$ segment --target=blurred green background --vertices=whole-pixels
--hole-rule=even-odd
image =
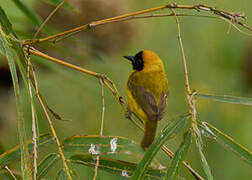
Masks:
[[[186,104],[183,66],[177,36],[177,26],[173,17],[163,17],[161,18],[151,18],[99,26],[53,45],[48,43],[35,47],[43,52],[93,71],[105,74],[113,80],[121,94],[125,99],[125,85],[127,77],[131,70],[131,64],[123,59],[122,55],[133,55],[143,49],[150,49],[156,52],[163,59],[170,86],[170,93],[168,111],[166,116],[159,124],[159,131],[171,119],[186,112],[188,108]],[[230,95],[248,97],[252,97],[252,37],[239,32],[232,27],[229,32],[230,25],[222,20],[197,17],[180,17],[183,42],[188,65],[191,87],[199,92],[207,94]],[[71,122],[55,120],[53,122],[60,140],[73,135],[98,134],[101,120],[101,90],[98,80],[89,76],[32,56],[32,61],[37,72],[40,90],[51,108],[61,115],[65,120],[70,118]],[[123,0],[85,0],[81,1],[69,0],[73,7],[79,9],[79,11],[60,10],[52,19],[49,24],[53,31],[58,32],[79,26],[91,21],[175,2],[182,4],[206,4],[230,11],[244,12],[247,17],[247,24],[252,25],[252,0],[194,1],[163,1],[149,0],[145,1]],[[239,142],[252,151],[251,128],[252,107],[248,106],[222,103],[205,100],[197,100],[197,107],[198,119],[212,124]],[[247,180],[252,179],[252,168],[218,144],[211,140],[204,138],[204,152],[211,168],[215,179],[220,180],[240,179]],[[126,119],[120,105],[106,88],[105,93],[105,116],[104,135],[114,135],[127,137],[139,143],[143,134],[130,122]],[[0,141],[7,150],[18,144],[17,125],[15,113],[15,101],[12,90],[2,85],[0,91]],[[38,27],[31,22],[10,0],[1,0],[0,4],[5,11],[19,37],[24,39],[32,37]],[[44,17],[51,11],[52,7],[36,0],[30,0],[25,2],[39,14]],[[197,171],[204,176],[199,157],[195,146],[191,146],[187,159]],[[30,105],[27,96],[24,90],[25,119],[27,123],[27,133],[31,139],[31,124]],[[39,129],[40,133],[50,132],[47,120],[41,111],[39,111]],[[93,168],[75,166],[83,177],[90,180],[93,176]],[[176,150],[182,139],[181,135],[172,139],[167,144],[169,148]],[[162,165],[169,166],[170,159],[160,152],[157,157]],[[98,179],[119,179],[113,175],[99,171]],[[189,179],[194,179],[183,166],[181,175]],[[176,11],[190,14],[198,14],[198,12],[191,10]],[[6,62],[3,57],[0,61],[1,69],[5,69]],[[42,32],[39,37],[48,36]],[[169,12],[169,10],[163,10],[159,13]]]

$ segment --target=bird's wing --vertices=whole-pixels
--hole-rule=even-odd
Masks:
[[[165,112],[165,109],[167,105],[168,96],[168,92],[163,92],[161,95],[161,99],[159,103],[154,94],[149,90],[148,89],[136,84],[131,81],[128,81],[128,87],[132,95],[136,102],[142,109],[147,115],[150,120],[155,120],[153,121],[161,120]]]

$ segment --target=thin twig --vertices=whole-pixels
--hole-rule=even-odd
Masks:
[[[188,169],[195,178],[197,180],[204,180],[204,178],[199,174],[185,161],[183,161],[183,165]],[[162,148],[163,151],[172,159],[174,158],[174,154],[167,146],[163,145]],[[131,117],[127,117],[132,123],[133,121],[133,124],[137,126],[142,132],[144,132],[144,128],[138,123],[133,119]],[[138,118],[140,117],[134,116]],[[139,120],[141,120],[140,118]]]
[[[126,21],[137,19],[155,18],[159,17],[163,17],[176,16],[172,13],[166,13],[162,14],[154,14],[144,15],[132,16],[121,19],[113,20],[108,22],[104,22],[96,23],[95,24],[91,23],[90,22],[89,27],[94,27],[107,24],[112,23],[114,23]],[[214,16],[198,15],[183,14],[185,13],[181,14],[177,14],[177,16],[192,17],[198,17],[211,18],[215,19],[219,18]]]
[[[193,169],[190,165],[191,164],[189,164],[185,161],[183,161],[183,165],[190,171],[195,178],[197,180],[204,180],[204,178]],[[164,145],[163,144],[162,149],[171,159],[173,159],[175,154],[169,149]]]
[[[84,30],[85,29],[90,28],[90,24],[92,24],[92,25],[111,21],[124,18],[126,17],[133,16],[150,12],[156,11],[161,9],[168,8],[165,6],[161,6],[159,7],[153,8],[145,10],[135,12],[118,16],[101,20],[86,24],[73,29],[68,30],[51,36],[44,38],[40,39],[28,40],[23,43],[25,45],[41,42],[48,41],[65,35],[70,34],[75,32]]]
[[[155,15],[157,16],[149,15],[144,16],[140,17],[135,15],[138,15],[156,11],[168,8],[174,12],[168,16],[175,16],[179,34],[178,37],[182,55],[184,67],[185,78],[186,84],[187,98],[189,106],[190,111],[192,115],[192,127],[195,127],[196,117],[196,111],[193,101],[193,97],[192,92],[190,88],[188,73],[185,55],[182,41],[181,37],[180,24],[178,18],[176,14],[172,8],[188,9],[192,9],[200,11],[206,11],[211,12],[220,17],[227,20],[233,24],[235,23],[245,28],[250,31],[252,31],[252,28],[243,23],[239,21],[241,18],[245,18],[244,15],[237,13],[232,13],[225,11],[216,9],[216,8],[205,5],[193,5],[195,6],[185,5],[172,4],[149,9],[135,12],[127,14],[98,21],[92,22],[76,28],[56,34],[45,38],[33,40],[28,40],[23,43],[25,45],[52,40],[63,36],[70,35],[95,26],[115,22],[123,21],[131,19],[143,18],[152,17],[162,17],[162,15]],[[40,56],[57,63],[93,76],[98,78],[102,76],[99,74],[79,67],[51,57],[38,51],[34,51],[33,54]],[[121,102],[124,101],[123,100],[117,91],[112,81],[106,80],[104,83],[119,101],[121,105],[125,108],[125,104]],[[43,103],[40,96],[38,95],[41,104],[44,110],[48,119],[49,116]],[[58,141],[56,136],[56,142],[60,150],[60,145]],[[53,127],[49,118],[48,120],[51,128]],[[64,159],[62,157],[63,163],[66,163]],[[65,168],[67,172],[67,164]],[[69,174],[71,179],[70,172]],[[165,151],[166,153],[169,151]],[[196,177],[198,178],[198,174]],[[55,130],[54,132],[56,135]],[[52,131],[53,132],[54,128]],[[97,167],[98,169],[98,164]]]
[[[191,89],[190,88],[189,78],[187,66],[187,63],[184,51],[183,44],[181,36],[181,32],[179,20],[177,16],[176,17],[176,13],[172,8],[171,11],[175,14],[175,18],[177,26],[178,32],[178,38],[181,51],[183,63],[184,69],[185,80],[186,94],[189,107],[189,112],[191,115],[191,126],[193,130],[194,136],[196,133],[196,135],[198,134],[198,130],[196,120],[196,110],[195,105],[194,96],[196,92],[192,93]],[[198,179],[203,179],[202,177],[197,175],[196,178],[201,177]]]
[[[166,13],[164,14],[154,14],[146,15],[132,16],[121,19],[109,21],[109,22],[98,23],[94,24],[90,23],[89,26],[91,28],[102,25],[113,23],[122,22],[137,19],[153,18],[162,17],[167,17],[174,16],[173,12],[168,14]],[[83,30],[79,30],[65,35],[61,37],[57,38],[52,41],[53,43],[57,43],[67,38],[77,34],[78,33],[79,33]],[[177,14],[177,16],[190,17],[200,17],[216,19],[220,19],[219,17],[203,15],[185,14]]]
[[[187,66],[186,59],[185,55],[182,41],[181,36],[180,24],[177,16],[176,15],[175,11],[172,8],[171,11],[175,14],[176,22],[178,30],[178,38],[181,51],[184,68],[185,82],[185,84],[188,97],[187,97],[189,100],[189,94],[190,96],[191,92],[189,81]]]
[[[100,135],[102,138],[103,134],[104,124],[105,110],[105,100],[104,96],[105,98],[104,93],[104,79],[102,76],[99,80],[101,86],[101,90],[102,104],[102,115],[100,129]]]
[[[35,71],[32,71],[32,73],[34,81],[35,86],[36,94],[40,103],[45,114],[49,124],[52,134],[55,139],[57,147],[63,163],[63,165],[65,169],[67,176],[69,180],[72,180],[71,173],[70,175],[70,170],[66,162],[66,159],[62,150],[60,142],[58,138],[55,130],[51,119],[48,113],[45,105],[42,99],[40,93],[39,95],[38,85],[35,73]]]
[[[96,180],[97,178],[98,173],[98,169],[100,157],[98,154],[96,157],[96,162],[94,172],[93,180]]]
[[[101,77],[99,80],[101,86],[101,90],[102,104],[102,115],[100,129],[100,135],[102,138],[103,134],[104,124],[105,110],[105,106],[104,91],[104,77]],[[96,158],[96,163],[95,167],[94,172],[93,180],[96,180],[97,179],[98,171],[100,157],[99,154]]]
[[[226,19],[222,17],[218,17],[220,18],[228,23],[229,23],[230,26],[229,29],[230,32],[231,27],[232,26],[238,31],[243,34],[250,36],[252,36],[252,34],[248,33],[243,31],[233,23],[233,22]]]
[[[35,114],[35,110],[32,98],[33,98],[32,87],[32,83],[30,78],[32,65],[31,66],[30,57],[27,57],[27,69],[28,83],[29,93],[31,101],[31,105],[32,121],[32,135],[33,135],[32,139],[33,145],[33,166],[34,170],[33,171],[33,179],[36,180],[37,178],[37,160],[38,156],[37,149],[37,136]]]
[[[192,92],[190,88],[189,77],[188,72],[187,63],[184,51],[183,44],[181,36],[181,32],[179,20],[177,16],[176,15],[175,11],[172,8],[171,10],[175,15],[176,25],[177,23],[178,35],[179,45],[181,50],[182,58],[184,69],[185,83],[186,91],[186,95],[189,107],[189,113],[191,113],[192,114],[191,119],[191,125],[194,131],[192,132],[196,132],[195,128],[196,124],[196,119],[195,108],[192,103]]]
[[[82,68],[63,61],[59,59],[46,55],[45,54],[38,51],[33,48],[31,48],[30,51],[30,53],[44,58],[50,61],[63,65],[67,67],[81,72],[92,76],[98,78],[100,78],[102,75],[104,78],[104,84],[110,91],[114,96],[120,104],[125,114],[127,113],[127,104],[123,98],[119,94],[115,85],[107,76],[91,71],[87,70]],[[203,178],[185,162],[183,162],[183,163],[188,170],[196,177],[198,177],[195,179],[203,180]],[[130,117],[127,117],[128,119],[140,129],[143,131],[144,130],[142,126]],[[174,158],[173,157],[167,150],[168,148],[164,146],[162,149],[170,158]],[[27,51],[27,49],[23,49],[26,51]],[[140,119],[139,119],[140,121],[142,120]]]
[[[46,59],[56,63],[59,64],[69,67],[69,68],[77,70],[95,77],[99,78],[100,76],[101,75],[95,72],[91,71],[85,69],[72,64],[66,62],[61,60],[47,55],[31,47],[30,47],[29,51],[30,53],[35,55],[38,56],[42,57]],[[25,49],[23,50],[27,51],[27,49]]]
[[[233,13],[222,10],[217,9],[213,7],[206,5],[179,5],[175,3],[173,4],[165,5],[157,7],[139,11],[134,12],[105,19],[92,22],[72,29],[50,36],[44,38],[38,39],[27,40],[23,42],[23,45],[30,45],[30,44],[42,42],[52,40],[56,38],[60,37],[77,32],[79,32],[92,27],[97,26],[95,25],[105,24],[117,21],[117,22],[126,20],[124,19],[130,17],[131,17],[156,11],[164,9],[176,9],[174,8],[182,9],[186,9],[193,10],[210,12],[218,16],[222,17],[231,21],[245,28],[250,31],[252,31],[252,28],[245,24],[239,21],[239,19],[243,18],[244,20],[245,16],[239,13]]]
[[[9,166],[5,166],[5,168],[10,174],[14,180],[18,180],[17,179],[13,173],[8,167]]]
[[[35,33],[33,37],[33,39],[35,39],[39,33],[46,24],[50,19],[56,12],[66,1],[67,0],[63,0],[63,1],[59,3],[60,4],[56,6],[53,10],[46,18],[39,28]]]

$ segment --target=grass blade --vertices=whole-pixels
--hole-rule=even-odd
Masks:
[[[130,178],[132,175],[137,165],[137,164],[124,161],[116,160],[100,157],[99,161],[99,165],[98,168],[105,171],[115,175],[127,178]],[[96,163],[93,157],[89,155],[75,155],[69,158],[71,159],[69,160],[71,163],[85,165],[83,166],[95,167]],[[165,172],[163,171],[157,170],[159,169],[148,168],[146,173],[144,177],[146,179],[160,180],[164,178],[165,176]]]
[[[60,158],[61,157],[57,154],[53,153],[54,154],[49,154],[46,158],[41,161],[38,167],[37,178],[37,179],[41,179],[42,178],[47,174],[50,169],[53,169],[53,166],[57,163]]]
[[[167,176],[166,180],[176,180],[178,177],[180,168],[185,157],[188,151],[189,147],[192,142],[192,136],[190,131],[188,132],[186,132],[184,136],[184,139],[179,148],[175,154],[174,158],[169,169],[168,168]]]
[[[202,139],[201,134],[198,128],[197,124],[195,124],[195,127],[197,131],[195,134],[195,137],[196,145],[199,151],[200,155],[203,168],[204,171],[207,176],[207,179],[209,180],[213,180],[213,176],[212,175],[211,170],[205,157],[203,152],[202,143]]]
[[[3,180],[16,180],[23,179],[21,178],[23,177],[18,174],[14,173],[6,166],[5,168],[1,169],[0,170],[0,179]]]
[[[0,155],[0,168],[6,167],[5,166],[15,162],[19,160],[20,158],[21,150],[20,145],[17,146],[7,151]],[[51,135],[47,134],[39,136],[38,147],[40,149],[54,142],[54,140]],[[33,150],[33,145],[32,140],[29,140],[25,143],[27,143],[29,153],[31,153]]]
[[[6,35],[8,35],[13,32],[12,27],[12,25],[9,21],[7,17],[7,16],[3,10],[1,6],[0,7],[0,23],[2,28]]]
[[[8,41],[12,44],[15,51],[19,58],[16,59],[16,62],[18,66],[21,73],[22,77],[24,81],[25,87],[27,88],[28,94],[30,93],[28,85],[27,80],[26,72],[24,66],[27,66],[25,65],[26,59],[23,50],[23,49],[20,43],[17,39],[15,33],[10,28],[9,32],[11,32],[11,35],[8,36]],[[21,150],[21,156],[25,155],[24,156],[24,160],[23,162],[23,157],[21,157],[22,161],[21,162],[21,166],[24,171],[24,174],[27,174],[26,172],[28,171],[28,175],[31,177],[32,172],[30,163],[28,155],[28,150],[26,150],[26,146],[24,146],[24,154]],[[24,142],[26,140],[25,129],[25,122],[23,118],[22,111],[22,109],[18,111],[20,111],[22,116],[21,117],[20,121],[18,121],[19,125],[19,131],[22,131],[20,135],[22,138],[20,136],[20,140],[21,140]],[[36,110],[34,104],[34,98],[36,97],[30,96],[31,103],[33,106],[33,111],[35,116],[37,116],[36,114]],[[8,61],[10,62],[9,65],[10,70],[11,70],[11,66],[13,66],[16,72],[16,68],[14,63],[14,59],[11,60],[11,63],[7,56]],[[2,52],[6,54],[6,57],[8,54],[6,53],[4,48],[0,48],[5,52]],[[12,53],[10,50],[10,46],[9,48],[9,54],[12,55],[12,59],[13,57]],[[20,109],[21,107],[21,102],[17,102],[17,97],[16,100],[17,104],[19,103]],[[7,17],[5,17],[4,20],[8,21]],[[7,44],[8,43],[6,38],[6,46]],[[1,46],[4,44],[2,43],[0,46]],[[4,33],[1,34],[4,36]],[[18,96],[19,97],[18,99],[20,99],[20,97]],[[11,26],[8,27],[11,28]],[[15,90],[15,85],[14,88]]]
[[[200,127],[207,133],[203,133],[208,137],[211,137],[226,148],[232,152],[236,155],[242,160],[244,161],[251,166],[252,166],[252,152],[238,143],[233,139],[232,138],[216,128],[212,125],[206,122],[202,122],[202,124]]]
[[[65,171],[65,169],[60,169],[60,170],[57,174],[56,180],[68,180],[67,175]]]
[[[147,150],[143,158],[136,168],[136,169],[132,177],[132,179],[137,180],[143,179],[148,168],[153,159],[157,153],[161,148],[164,143],[173,135],[179,132],[186,123],[187,118],[188,120],[188,115],[183,115],[173,122],[169,123],[162,131],[156,139],[152,144]]]
[[[2,50],[3,48],[6,57],[8,61],[8,63],[10,70],[12,78],[14,90],[14,92],[16,100],[17,111],[18,121],[18,130],[21,147],[21,167],[23,174],[23,178],[26,179],[31,179],[31,174],[30,163],[27,150],[25,141],[26,139],[25,126],[25,122],[24,120],[22,107],[20,90],[18,80],[16,69],[16,68],[13,55],[6,39],[5,40],[5,35],[3,31],[2,32],[0,28],[0,45]]]
[[[8,39],[6,39],[6,46],[9,41],[13,46],[12,46],[18,56],[18,58],[16,58],[16,63],[18,66],[22,76],[26,88],[28,93],[30,96],[30,100],[32,105],[32,111],[34,116],[37,117],[36,110],[34,104],[34,96],[30,95],[31,91],[29,91],[31,87],[28,87],[27,78],[26,72],[24,67],[26,66],[26,60],[22,46],[19,41],[18,41],[14,31],[12,30],[12,26],[7,17],[2,10],[3,9],[0,9],[1,19],[2,25],[6,25],[6,27],[7,33],[11,33],[12,34],[8,35]],[[21,161],[21,166],[24,171],[25,171],[24,174],[27,174],[26,172],[28,171],[28,175],[31,177],[32,172],[30,163],[28,155],[28,150],[26,150],[26,146],[24,146],[24,152],[21,151],[22,160],[24,154],[24,160]],[[26,139],[25,134],[25,122],[21,113],[22,117],[19,122],[18,120],[19,129],[20,133],[20,142],[22,139],[23,143]],[[14,61],[14,59],[10,60],[7,56],[7,58],[9,62],[10,71],[13,66],[15,71],[16,71]],[[0,46],[3,54],[4,54],[8,55],[5,49],[2,42],[1,42]],[[21,109],[21,102],[18,102],[17,99],[21,99],[19,98],[21,97],[17,98],[16,99],[17,105],[18,103]],[[34,157],[38,155],[35,153],[37,148],[35,145],[34,150]],[[34,164],[34,172],[36,175],[36,163],[35,163]],[[11,52],[9,47],[9,54],[13,56]],[[15,83],[13,80],[14,87],[15,89]],[[2,33],[3,37],[6,34]],[[22,108],[20,111],[22,114]],[[34,139],[38,139],[35,136]],[[34,129],[33,127],[33,133],[35,128]],[[18,82],[17,80],[17,84],[18,86]],[[35,157],[34,159],[34,163],[35,161]],[[19,92],[19,87],[18,90]]]
[[[199,94],[194,95],[199,98],[205,99],[209,99],[211,100],[223,102],[235,104],[250,105],[251,107],[252,103],[252,98],[238,97],[226,95],[221,95],[223,96],[217,95],[211,95]]]
[[[123,137],[115,136],[102,136],[102,137],[98,135],[88,135],[84,136],[76,136],[70,137],[65,139],[63,143],[63,150],[68,152],[81,153],[86,153],[94,155],[105,154],[128,153],[126,154],[132,153],[136,153],[143,154],[144,152],[142,148],[140,147],[135,143],[133,141]]]

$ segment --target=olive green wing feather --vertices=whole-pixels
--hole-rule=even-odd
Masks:
[[[165,110],[167,105],[168,95],[168,91],[166,92],[162,92],[160,101],[158,104],[158,101],[155,96],[151,91],[144,87],[136,84],[131,81],[128,81],[128,87],[133,97],[137,103],[147,115],[150,120],[152,120],[156,121],[161,120],[165,113]]]

